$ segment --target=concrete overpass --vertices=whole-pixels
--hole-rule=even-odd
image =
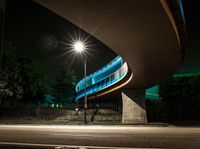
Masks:
[[[40,4],[71,22],[96,38],[112,49],[126,61],[132,71],[133,75],[130,81],[124,86],[122,91],[123,107],[123,119],[123,123],[137,123],[146,122],[145,102],[144,98],[145,88],[161,83],[170,77],[177,69],[180,65],[184,55],[185,32],[184,27],[184,19],[181,1],[175,0],[127,0],[123,1],[117,0],[72,0],[62,0],[58,1],[50,0],[34,0]]]

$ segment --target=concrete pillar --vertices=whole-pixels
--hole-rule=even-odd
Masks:
[[[125,124],[138,124],[147,123],[146,109],[145,98],[145,89],[126,89],[121,93],[122,95],[123,112],[122,115],[122,123]]]

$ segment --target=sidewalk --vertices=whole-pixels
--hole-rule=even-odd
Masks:
[[[48,120],[32,118],[31,117],[27,118],[19,118],[13,117],[15,118],[0,118],[0,125],[61,125],[65,126],[69,125],[70,126],[75,125],[80,126],[84,125],[85,126],[115,126],[126,127],[130,126],[139,127],[200,127],[200,122],[173,122],[169,123],[161,122],[150,122],[146,124],[122,124],[121,121],[96,121],[92,122],[90,121],[85,125],[83,120],[73,120],[69,121],[65,120],[60,121],[54,120]]]

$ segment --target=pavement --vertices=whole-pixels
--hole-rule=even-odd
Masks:
[[[106,126],[100,125],[96,126],[88,125],[90,126],[80,125],[21,125],[0,125],[0,148],[9,147],[25,147],[56,148],[78,148],[82,149],[103,148],[119,148],[123,149],[134,148],[162,148],[191,149],[200,149],[200,127],[160,127],[134,126],[112,125]]]

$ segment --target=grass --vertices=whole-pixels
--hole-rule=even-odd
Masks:
[[[84,121],[81,119],[76,118],[69,120],[63,119],[59,120],[55,119],[54,120],[48,119],[44,119],[32,117],[23,117],[25,118],[12,117],[6,118],[8,117],[0,117],[0,124],[34,124],[41,125],[39,124],[50,125],[80,125],[84,124]],[[93,122],[88,120],[87,124],[90,125],[117,125],[121,124],[121,121],[117,120],[109,120],[97,121],[93,121]]]

